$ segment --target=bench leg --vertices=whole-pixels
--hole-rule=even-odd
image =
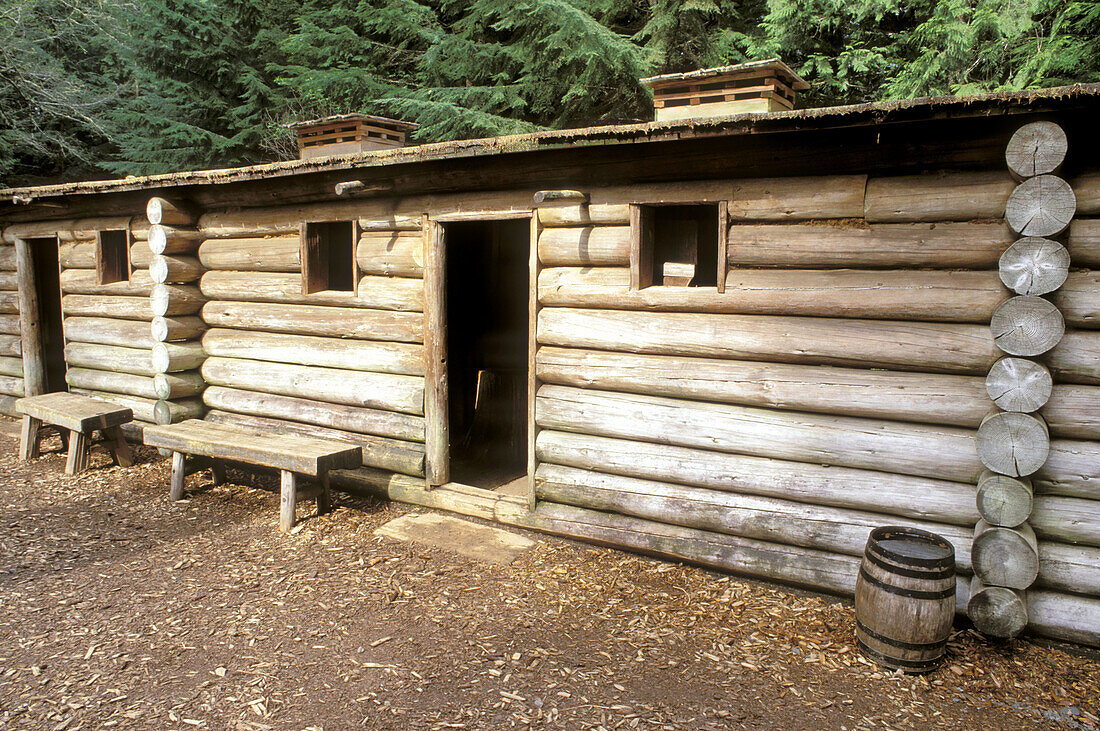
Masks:
[[[281,470],[280,531],[287,532],[294,527],[296,519],[297,495],[297,475],[290,471]]]
[[[75,431],[70,431],[70,437],[68,455],[65,470],[66,474],[74,475],[82,471],[86,468],[88,459],[89,435],[83,432]]]
[[[226,471],[224,463],[215,460],[211,464],[210,470],[211,469],[213,485],[218,486],[226,483]]]
[[[23,460],[29,460],[39,457],[39,430],[41,426],[41,420],[34,417],[24,415],[22,419],[21,429],[20,450],[20,458]]]
[[[179,452],[172,452],[172,469],[170,481],[170,500],[177,501],[181,499],[183,495],[184,480],[186,475],[186,459],[184,454]]]
[[[104,430],[104,434],[115,463],[122,467],[128,467],[132,466],[133,462],[132,454],[129,446],[123,435],[121,428],[117,426]]]
[[[319,473],[320,491],[317,498],[317,509],[319,515],[327,514],[332,508],[329,473],[326,471]]]

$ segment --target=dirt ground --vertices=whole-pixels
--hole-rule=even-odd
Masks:
[[[167,501],[168,463],[145,449],[134,468],[102,468],[105,457],[93,457],[93,471],[66,478],[60,454],[18,463],[12,421],[0,427],[0,724],[4,729],[196,728],[259,731],[267,729],[492,729],[538,727],[577,729],[866,728],[1097,728],[1100,662],[1095,654],[1019,641],[996,645],[965,629],[951,639],[946,666],[922,678],[886,673],[863,660],[854,649],[854,614],[848,603],[699,569],[546,537],[509,566],[481,563],[441,550],[375,537],[374,528],[415,508],[337,493],[338,510],[307,521],[291,536],[278,533],[275,480],[230,470],[231,484],[213,489],[204,473],[188,479],[194,495],[178,506]]]

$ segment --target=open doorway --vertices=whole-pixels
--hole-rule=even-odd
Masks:
[[[63,335],[58,241],[56,237],[28,239],[27,244],[32,258],[38,306],[38,313],[44,374],[43,393],[49,393],[67,390]]]
[[[525,220],[447,223],[446,227],[447,372],[449,392],[450,476],[453,481],[493,490],[525,476],[527,467],[527,402],[529,222]]]

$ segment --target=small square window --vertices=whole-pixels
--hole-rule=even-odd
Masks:
[[[354,221],[336,221],[332,222],[311,222],[302,224],[301,242],[302,278],[303,295],[323,291],[356,291],[358,274],[355,257],[357,227]]]
[[[718,283],[719,239],[719,204],[701,204],[697,205],[631,205],[632,247],[631,257],[632,287],[638,289],[655,286],[716,287]]]
[[[130,272],[129,253],[129,236],[126,230],[104,230],[97,232],[96,263],[96,277],[98,286],[119,282],[129,281]]]

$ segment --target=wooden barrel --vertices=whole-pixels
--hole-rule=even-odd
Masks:
[[[857,645],[867,657],[886,667],[917,673],[930,671],[940,664],[955,614],[955,560],[953,546],[940,536],[922,530],[903,527],[879,527],[870,533],[857,580],[855,599]]]

